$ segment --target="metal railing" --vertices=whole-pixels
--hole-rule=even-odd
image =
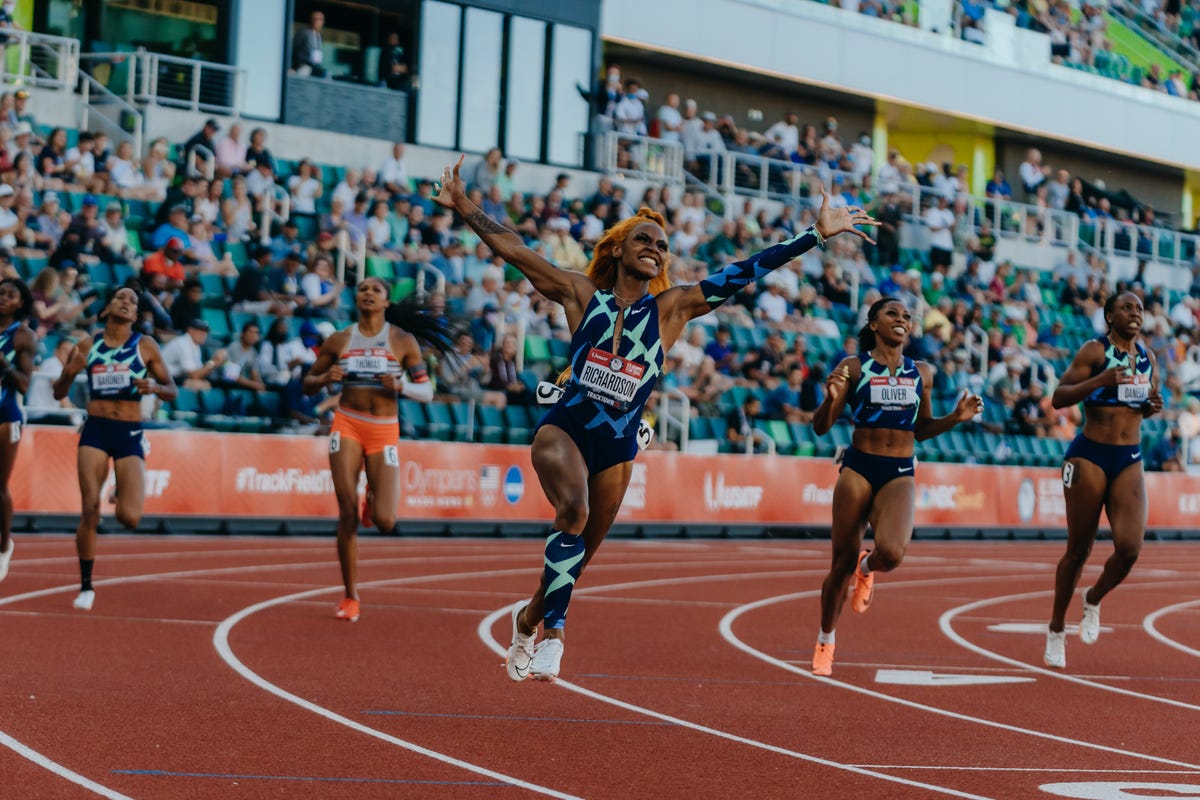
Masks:
[[[1123,256],[1164,263],[1183,268],[1191,268],[1200,246],[1200,236],[1154,226],[1138,225],[1131,222],[1104,218],[1082,223],[1080,233],[1081,240],[1108,257]]]
[[[643,136],[610,131],[604,135],[599,168],[609,174],[676,184],[684,184],[683,149],[681,143]]]
[[[150,52],[140,47],[136,52],[109,52],[87,53],[81,56],[82,66],[94,75],[99,75],[101,65],[107,74],[107,80],[101,80],[115,93],[123,96],[129,101],[141,104],[166,106],[200,112],[235,116],[241,113],[247,76],[246,70],[232,66]]]
[[[144,131],[144,119],[140,111],[125,100],[112,93],[88,73],[80,71],[78,75],[79,83],[77,105],[78,129],[90,131],[104,131],[115,144],[125,141],[131,142],[135,155],[141,157]]]
[[[79,41],[75,39],[31,32],[5,29],[6,44],[0,50],[4,56],[0,61],[0,83],[8,85],[18,85],[74,91],[80,62]],[[15,67],[10,70],[9,65],[15,60]],[[15,59],[10,54],[15,53]]]
[[[290,217],[290,209],[291,201],[290,194],[284,187],[272,182],[269,192],[260,199],[261,204],[260,243],[264,246],[269,246],[272,236],[271,232],[273,223],[277,222],[282,226]]]
[[[698,172],[697,179],[725,197],[733,195],[797,204],[808,201],[815,183],[841,182],[847,185],[858,185],[859,181],[854,174],[827,168],[745,153],[725,151],[709,151],[695,154],[694,165]]]
[[[204,145],[195,144],[186,154],[185,166],[186,174],[190,176],[202,176],[205,180],[212,181],[215,174],[216,161],[214,152]],[[196,165],[198,153],[204,160],[204,173],[197,172]]]
[[[673,428],[679,432],[679,452],[688,452],[690,437],[690,428],[691,408],[690,399],[680,389],[672,389],[661,392],[659,404],[659,414],[658,418],[659,426],[658,436],[661,443],[671,441],[670,436]],[[672,401],[678,401],[679,411],[676,415],[672,410],[674,406]]]
[[[1154,17],[1147,14],[1135,4],[1117,1],[1109,4],[1106,11],[1118,20],[1137,32],[1167,54],[1183,62],[1193,73],[1200,68],[1200,51],[1168,29],[1160,25]]]
[[[442,271],[433,265],[422,262],[418,268],[416,279],[415,293],[418,301],[424,301],[430,294],[427,288],[426,275],[433,275],[434,292],[445,295],[446,277]]]

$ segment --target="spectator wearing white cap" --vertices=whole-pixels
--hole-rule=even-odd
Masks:
[[[569,219],[562,217],[556,217],[549,220],[546,224],[547,256],[550,261],[561,268],[579,271],[585,270],[588,264],[588,259],[580,243],[571,236]]]
[[[34,236],[35,247],[50,251],[55,250],[71,220],[71,215],[60,206],[58,193],[51,191],[47,191],[43,194],[41,208],[36,220],[37,227]]]

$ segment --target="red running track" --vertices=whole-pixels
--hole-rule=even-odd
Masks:
[[[614,541],[607,544],[576,591],[561,682],[510,684],[499,657],[509,638],[508,608],[526,594],[539,574],[539,541],[365,539],[359,544],[364,616],[353,625],[332,618],[340,590],[332,539],[101,537],[94,611],[73,611],[78,566],[69,536],[19,537],[10,575],[0,587],[0,798],[531,798],[535,797],[978,798],[1200,797],[1200,544],[1149,543],[1128,582],[1104,602],[1102,639],[1089,648],[1070,636],[1065,674],[1041,669],[1042,633],[1060,543],[914,543],[901,570],[879,579],[871,613],[843,617],[833,679],[814,678],[807,667],[817,627],[817,595],[828,557],[828,543],[757,541]],[[1109,545],[1100,543],[1083,578],[1093,580]]]

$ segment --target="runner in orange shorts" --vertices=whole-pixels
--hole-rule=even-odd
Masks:
[[[371,276],[358,284],[356,292],[357,323],[328,337],[303,383],[306,394],[314,394],[330,384],[341,383],[341,396],[330,435],[329,459],[338,507],[337,549],[346,594],[335,611],[337,618],[355,622],[361,613],[357,585],[358,480],[365,461],[368,495],[372,498],[370,519],[378,530],[385,533],[393,530],[399,493],[398,416],[397,394],[426,403],[433,398],[433,390],[415,333],[440,350],[446,348],[445,336],[433,318],[415,314],[389,302],[390,288],[383,280]]]

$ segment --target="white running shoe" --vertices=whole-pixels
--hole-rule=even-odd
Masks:
[[[509,678],[515,682],[522,682],[529,676],[530,668],[535,652],[536,628],[533,633],[526,635],[520,633],[517,620],[525,605],[519,605],[512,611],[512,639],[506,658],[506,670]]]
[[[1065,631],[1056,632],[1047,630],[1047,636],[1044,657],[1044,663],[1049,667],[1063,670],[1066,666],[1065,647],[1066,636]]]
[[[95,595],[94,590],[85,590],[80,592],[73,602],[73,607],[76,609],[90,611],[93,607]]]
[[[10,537],[9,546],[7,552],[0,552],[0,581],[3,581],[8,574],[10,562],[15,548],[15,541]]]
[[[564,649],[563,641],[558,638],[546,638],[536,644],[530,672],[534,679],[551,682],[556,681],[560,669],[560,665]]]
[[[1095,644],[1100,634],[1100,604],[1090,604],[1086,599],[1087,593],[1086,590],[1083,594],[1083,614],[1080,624],[1079,634],[1081,641],[1085,644]]]

